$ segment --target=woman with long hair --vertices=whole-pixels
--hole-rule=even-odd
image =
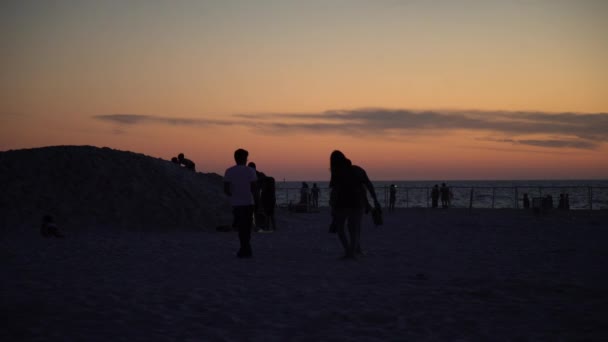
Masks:
[[[356,254],[361,253],[360,242],[361,223],[363,214],[369,206],[365,189],[369,191],[374,201],[376,208],[380,208],[373,186],[364,169],[351,163],[340,150],[334,150],[330,156],[330,167],[331,175],[330,186],[332,190],[330,198],[330,202],[333,218],[332,227],[334,227],[345,252],[344,258],[354,258]],[[348,229],[348,237],[344,228]]]

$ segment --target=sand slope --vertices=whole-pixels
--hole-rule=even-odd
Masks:
[[[87,146],[56,146],[50,147],[0,152],[0,222],[7,230],[14,227],[38,225],[42,216],[47,213],[54,215],[59,223],[65,226],[78,225],[84,226],[97,225],[122,226],[132,228],[180,228],[213,229],[218,223],[227,221],[221,217],[230,216],[230,208],[226,198],[223,194],[221,177],[217,175],[190,172],[168,161],[130,152]]]

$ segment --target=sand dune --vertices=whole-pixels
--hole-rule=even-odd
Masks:
[[[168,161],[135,153],[88,146],[58,146],[41,148],[0,152],[0,177],[2,190],[0,194],[0,215],[4,218],[0,223],[7,229],[16,226],[28,226],[38,224],[43,214],[55,215],[57,221],[65,225],[103,225],[136,228],[152,227],[173,229],[178,228],[213,229],[220,223],[226,221],[225,216],[230,216],[230,207],[222,192],[222,179],[219,175],[190,172]]]

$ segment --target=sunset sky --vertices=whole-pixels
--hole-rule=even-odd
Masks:
[[[233,163],[233,150],[246,148],[261,170],[281,180],[328,180],[329,153],[338,148],[376,180],[533,179],[608,179],[608,1],[570,0],[501,1],[493,0],[407,1],[312,0],[300,1],[137,1],[133,0],[9,1],[0,2],[0,71],[0,151],[56,145],[91,145],[133,151],[167,160],[181,152],[196,163],[198,171],[222,173]]]

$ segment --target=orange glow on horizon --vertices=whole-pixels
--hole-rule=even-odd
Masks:
[[[0,81],[0,150],[57,145],[90,145],[128,150],[166,159],[182,152],[196,163],[199,170],[222,174],[233,162],[232,153],[237,147],[247,148],[262,171],[290,180],[327,180],[329,153],[338,148],[377,179],[413,179],[608,178],[608,138],[601,131],[604,121],[587,117],[608,115],[608,97],[605,92],[608,20],[608,2],[490,2],[473,0],[468,7],[449,2],[359,2],[350,5],[321,1],[279,3],[219,2],[140,3],[72,2],[60,0],[33,6],[19,2],[8,2],[0,17],[7,28],[0,33],[7,49],[0,59],[3,75]],[[390,117],[349,117],[341,122],[322,115],[330,110],[352,111],[364,108],[381,108],[409,111],[456,111],[479,110],[490,116],[498,112],[581,113],[580,122],[564,123],[566,116],[554,115],[528,132],[519,120],[507,119],[503,130],[499,122],[460,115],[451,126],[411,117],[413,128]],[[119,114],[127,121],[98,119]],[[308,114],[319,117],[295,118],[292,114]],[[451,120],[445,115],[437,115],[435,120]]]

